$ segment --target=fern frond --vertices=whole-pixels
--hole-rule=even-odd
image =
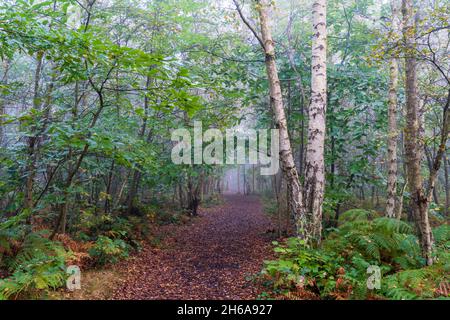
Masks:
[[[450,241],[450,226],[445,224],[433,229],[433,234],[435,242],[437,245]]]
[[[371,216],[371,212],[367,210],[361,209],[352,209],[345,212],[340,215],[339,220],[341,222],[361,220],[367,220]]]
[[[405,222],[397,219],[384,217],[380,217],[382,218],[377,218],[373,220],[373,224],[376,231],[381,232],[385,234],[391,234],[398,233],[409,234],[413,232],[413,230],[412,226]]]

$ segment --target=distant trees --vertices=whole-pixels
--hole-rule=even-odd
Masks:
[[[36,222],[32,218],[39,216],[50,230],[51,237],[72,231],[80,220],[83,210],[110,215],[114,213],[136,214],[143,194],[157,196],[160,191],[180,192],[178,205],[195,213],[203,175],[215,172],[173,165],[170,160],[170,129],[180,126],[190,126],[183,119],[184,114],[194,115],[200,108],[208,109],[195,117],[205,119],[205,127],[211,122],[220,128],[235,120],[231,115],[229,120],[223,111],[230,106],[227,95],[234,95],[235,86],[224,82],[229,75],[221,75],[219,68],[237,69],[234,62],[225,67],[219,58],[202,51],[191,53],[201,38],[207,47],[206,31],[201,35],[192,31],[198,22],[188,17],[180,18],[178,10],[191,14],[208,2],[198,3],[198,7],[192,8],[193,1],[147,2],[145,9],[135,7],[132,1],[121,2],[91,1],[87,3],[59,0],[50,2],[16,1],[5,2],[0,5],[0,59],[0,199],[0,223],[13,223],[33,228]]]

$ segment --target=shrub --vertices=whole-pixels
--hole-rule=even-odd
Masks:
[[[384,217],[368,220],[366,212],[353,210],[346,212],[342,217],[346,220],[336,231],[331,233],[323,243],[323,248],[330,251],[339,252],[349,263],[355,255],[359,256],[370,264],[390,266],[406,269],[423,265],[423,261],[420,255],[420,249],[417,239],[413,234],[413,229],[408,223],[394,219]]]
[[[111,238],[116,239],[121,239],[131,246],[135,249],[141,249],[141,241],[147,239],[149,231],[148,226],[148,221],[143,217],[130,216],[126,218],[119,217],[114,220],[110,227],[108,231],[104,232],[103,234]]]
[[[396,299],[432,298],[448,295],[448,288],[441,290],[442,285],[448,285],[450,266],[449,242],[450,234],[448,225],[443,225],[433,230],[436,247],[436,263],[431,267],[425,267],[417,237],[413,234],[414,230],[410,224],[394,219],[378,217],[370,211],[356,209],[348,211],[341,216],[339,227],[327,235],[320,248],[314,249],[306,247],[300,239],[292,238],[281,244],[274,242],[278,260],[266,261],[262,273],[267,285],[271,286],[274,293],[290,294],[301,288],[305,288],[324,298],[352,298],[363,299],[372,297]],[[382,289],[374,291],[367,291],[367,268],[372,265],[380,266],[382,276]]]
[[[129,247],[126,242],[120,239],[112,239],[105,236],[99,236],[93,247],[89,251],[90,256],[96,260],[96,264],[101,265],[108,263],[115,263],[122,259],[127,258],[129,254]]]
[[[338,270],[342,259],[336,254],[332,252],[328,252],[306,248],[302,240],[296,238],[289,238],[286,243],[281,245],[277,242],[273,242],[276,245],[275,250],[279,255],[279,259],[271,261],[266,261],[262,274],[268,276],[270,284],[277,290],[288,292],[297,289],[301,289],[305,288],[319,295],[326,295],[332,291],[336,286],[336,281],[338,278]]]
[[[63,285],[67,277],[65,270],[65,261],[71,255],[62,246],[59,242],[52,241],[42,235],[44,233],[30,233],[26,237],[18,254],[14,257],[8,257],[6,264],[12,275],[5,279],[0,280],[0,299],[7,299],[11,297],[15,297],[40,294],[44,290],[55,289]]]

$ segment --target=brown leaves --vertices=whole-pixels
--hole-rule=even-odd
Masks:
[[[263,260],[268,258],[271,253],[270,238],[264,232],[272,227],[269,220],[262,212],[261,205],[256,197],[248,196],[227,196],[228,202],[224,205],[200,211],[200,217],[192,219],[189,224],[178,226],[171,225],[162,227],[160,232],[167,235],[162,244],[162,249],[158,249],[147,247],[132,261],[123,262],[123,266],[126,270],[127,278],[114,294],[114,299],[254,299],[258,296],[259,288],[248,279],[261,270]]]
[[[89,249],[93,246],[93,242],[81,242],[73,240],[69,235],[65,234],[58,234],[55,236],[55,240],[60,241],[64,247],[72,252],[72,255],[69,260],[65,262],[69,265],[76,265],[82,268],[82,267],[87,266],[90,262],[91,258],[88,253]]]

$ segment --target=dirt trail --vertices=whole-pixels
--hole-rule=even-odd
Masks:
[[[140,253],[136,258],[129,262],[127,276],[118,287],[113,296],[114,299],[253,299],[257,297],[259,291],[247,277],[260,271],[264,259],[270,258],[272,250],[271,245],[271,235],[266,232],[272,228],[268,218],[263,214],[261,205],[257,197],[240,195],[226,195],[224,205],[200,210],[199,218],[193,220],[193,224],[173,227],[167,229],[168,234],[163,244],[163,249],[147,248]]]

